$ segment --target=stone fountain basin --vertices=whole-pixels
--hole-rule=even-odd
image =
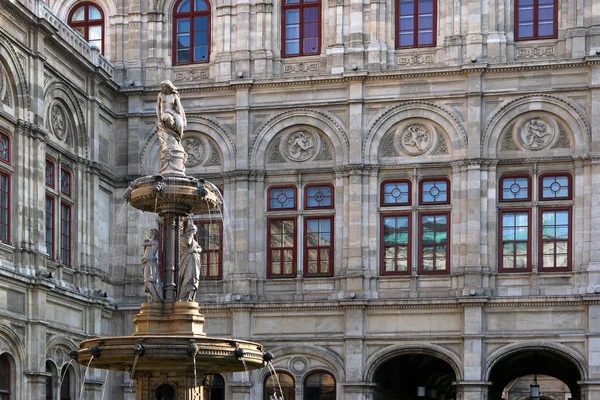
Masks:
[[[180,371],[194,371],[194,365],[193,354],[196,354],[196,370],[203,373],[232,372],[238,372],[260,368],[266,365],[263,359],[263,349],[260,344],[241,340],[209,337],[177,336],[126,336],[124,337],[107,337],[83,341],[77,351],[77,363],[95,368],[106,369],[131,372],[135,362],[135,372]],[[92,353],[97,350],[93,347],[99,348],[100,355],[92,357]],[[139,354],[136,361],[136,349]],[[142,345],[143,351],[138,345]]]
[[[174,212],[182,215],[191,214],[201,214],[209,212],[210,210],[218,208],[221,204],[220,196],[214,190],[212,185],[193,177],[181,176],[168,176],[154,175],[140,178],[131,183],[130,187],[129,200],[130,204],[137,209],[147,212],[153,212],[157,213],[166,212]]]

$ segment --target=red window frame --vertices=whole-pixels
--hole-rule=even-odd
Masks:
[[[303,251],[304,257],[304,277],[329,277],[333,276],[334,260],[334,255],[333,251],[334,245],[334,220],[333,216],[308,216],[304,218],[304,247]],[[319,225],[319,231],[316,233],[319,238],[317,245],[309,245],[308,234],[315,234],[315,231],[309,233],[308,228],[309,222],[314,221],[324,221],[329,220],[329,232],[330,237],[329,241],[329,245],[322,245],[320,234],[325,232],[321,231]],[[309,272],[309,254],[312,250],[316,250],[317,255],[315,260],[317,267],[317,272]],[[326,250],[328,267],[327,271],[323,272],[322,266],[323,264],[323,250]]]
[[[505,175],[500,178],[499,185],[499,200],[503,202],[512,202],[531,201],[532,192],[531,177],[528,175]],[[505,196],[504,183],[508,181],[513,181],[511,185],[508,188],[508,192],[512,193],[517,194],[521,189],[517,180],[522,180],[524,179],[526,180],[527,188],[527,197],[521,198],[509,198]],[[516,190],[515,186],[519,187],[519,191],[514,191]]]
[[[72,191],[72,176],[71,172],[67,169],[61,166],[60,188],[61,195],[62,194],[66,196],[71,197]],[[66,182],[65,184],[65,180],[66,178]]]
[[[381,182],[380,191],[380,206],[384,207],[391,206],[408,206],[412,205],[412,182],[409,180],[385,180]],[[394,198],[403,197],[404,193],[401,189],[397,187],[399,184],[407,185],[407,189],[406,194],[407,201],[403,202],[395,201],[386,201],[386,195],[390,198]],[[395,187],[388,190],[387,186],[390,185],[396,185]]]
[[[194,222],[198,229],[196,234],[198,242],[202,249],[201,257],[202,259],[202,271],[201,275],[202,279],[214,280],[218,280],[222,279],[222,273],[223,229],[222,219],[216,220],[201,219]],[[211,229],[217,229],[216,235]],[[209,235],[203,235],[202,232],[207,232]]]
[[[55,260],[54,244],[55,220],[54,222],[55,214],[55,200],[54,196],[48,195],[46,197],[46,205],[45,216],[46,220],[45,227],[45,235],[46,251],[50,259]]]
[[[419,228],[419,275],[450,274],[450,248],[451,244],[450,235],[450,212],[421,212],[418,214]],[[425,242],[423,239],[424,224],[423,223],[423,217],[433,217],[446,216],[446,228],[445,232],[446,236],[445,243],[445,269],[437,269],[435,266],[437,255],[435,248],[440,245],[436,241],[430,242]],[[434,269],[430,271],[425,270],[423,265],[425,257],[424,254],[424,247],[427,245],[433,245],[434,249],[433,256]]]
[[[207,0],[201,0],[206,4],[207,10],[195,11],[196,0],[178,0],[175,4],[173,10],[173,21],[172,59],[173,65],[185,65],[203,63],[208,63],[210,60],[211,46],[211,3]],[[195,60],[194,54],[195,40],[196,32],[194,18],[205,17],[207,22],[206,29],[206,59],[199,60]],[[177,39],[178,31],[178,21],[187,18],[189,19],[189,61],[178,61],[178,43]],[[189,1],[189,11],[178,12],[177,10],[184,1]]]
[[[293,3],[286,3],[286,0],[283,0],[282,5],[282,12],[281,16],[282,20],[282,55],[285,57],[294,57],[320,54],[322,41],[321,34],[322,29],[321,24],[321,9],[322,5],[320,0],[297,0]],[[316,48],[312,51],[305,51],[304,47],[305,36],[305,11],[313,8],[316,8],[317,12],[316,22],[317,28],[316,36],[317,43]],[[286,16],[288,10],[298,10],[298,23],[299,27],[298,40],[299,42],[298,53],[292,53],[288,51],[286,31],[288,27]],[[315,37],[309,37],[314,39]]]
[[[305,186],[304,191],[304,209],[308,210],[319,209],[333,209],[335,204],[334,201],[334,188],[332,184],[311,184]],[[309,199],[318,203],[324,203],[324,205],[309,206]],[[329,196],[325,193],[323,193],[324,189],[329,189]],[[317,189],[318,191],[313,194],[310,189]],[[329,199],[329,205],[327,205],[327,199]]]
[[[61,202],[60,218],[61,222],[60,237],[61,260],[64,265],[70,266],[72,261],[71,242],[72,216],[72,209],[71,205],[65,202]]]
[[[100,5],[93,2],[80,2],[75,5],[70,12],[68,18],[68,25],[79,32],[76,28],[83,28],[83,36],[86,41],[89,41],[89,27],[101,26],[101,46],[100,50],[102,54],[104,54],[105,46],[105,35],[104,22],[105,20],[104,13]],[[89,7],[91,6],[97,9],[101,15],[101,19],[97,20],[89,20]],[[74,13],[82,7],[84,7],[84,20],[80,21],[74,21],[72,20]]]
[[[572,268],[572,207],[559,207],[555,208],[543,207],[539,209],[539,224],[538,231],[539,251],[538,270],[541,272],[549,272],[570,271]],[[545,240],[543,236],[543,231],[544,227],[543,220],[543,214],[547,212],[567,212],[568,218],[566,226],[562,225],[566,230],[568,234],[568,238],[565,240],[560,240],[556,238],[549,240]],[[566,243],[566,257],[567,265],[563,267],[548,267],[544,265],[544,244],[554,243],[554,249],[553,256],[555,263],[559,253],[555,250],[558,242]],[[552,226],[557,227],[557,224]]]
[[[419,204],[424,205],[431,205],[450,204],[451,198],[451,186],[449,178],[427,178],[423,179],[419,182]],[[437,184],[444,182],[446,185],[445,194],[446,192],[446,199],[438,201],[425,201],[423,196],[424,192],[424,185],[433,182],[435,187],[439,189],[439,193],[445,192],[437,187]]]
[[[499,254],[498,271],[501,272],[515,273],[522,272],[531,272],[532,268],[531,260],[532,250],[532,233],[531,208],[512,208],[508,209],[500,210],[499,214],[498,231],[498,242]],[[517,243],[523,243],[523,240],[519,240],[515,239],[510,241],[504,241],[504,229],[506,228],[503,223],[503,216],[506,214],[517,214],[520,213],[527,213],[527,238],[526,242],[527,252],[527,259],[525,268],[516,268],[516,253]],[[504,266],[504,243],[513,242],[513,267],[509,268]],[[509,228],[517,228],[517,226],[512,226]]]
[[[6,354],[2,354],[0,357],[0,394],[4,396],[7,400],[10,400],[11,394],[11,367],[10,362]]]
[[[56,170],[55,165],[53,161],[49,159],[46,160],[45,177],[45,183],[47,187],[51,188],[55,188],[55,179],[56,175],[55,174]]]
[[[420,16],[430,13],[419,13],[419,4],[425,2],[422,0],[411,0],[413,4],[412,14],[402,14],[401,2],[405,2],[407,3],[410,1],[396,0],[396,27],[395,32],[396,48],[400,49],[405,48],[411,48],[432,47],[436,46],[437,26],[437,0],[431,0],[433,4],[432,7],[431,19],[432,43],[419,44],[419,31],[422,31],[419,23],[421,19]],[[413,40],[412,44],[408,45],[401,45],[401,32],[410,32],[410,30],[401,30],[401,19],[404,17],[409,17],[411,16],[413,28],[412,30]]]
[[[548,201],[571,200],[572,198],[572,178],[571,174],[567,173],[546,173],[539,176],[539,197],[540,201]],[[546,184],[544,182],[546,178],[554,178],[556,184],[556,178],[566,178],[567,182],[567,195],[560,197],[552,197],[544,195],[544,190],[547,186],[551,190],[553,190],[552,185],[545,186]]]
[[[11,175],[8,173],[0,171],[0,241],[6,243],[10,243],[11,219]]]
[[[269,218],[267,221],[267,278],[292,278],[296,277],[297,271],[297,228],[296,217],[292,218]],[[292,247],[286,246],[273,247],[273,240],[272,224],[278,222],[289,222],[293,225],[292,229],[293,243]],[[287,274],[281,272],[285,270],[284,267],[285,259],[284,254],[285,251],[292,251],[292,272]],[[278,261],[273,260],[273,252],[279,252],[279,273],[273,272],[273,263]],[[284,242],[282,239],[281,241],[282,245]]]
[[[395,213],[391,214],[381,214],[380,219],[380,275],[408,275],[411,273],[412,259],[411,255],[412,253],[412,218],[410,213]],[[386,240],[386,231],[384,221],[387,218],[403,218],[407,217],[407,226],[406,230],[407,238],[407,243],[399,245],[387,245]],[[399,262],[398,253],[399,247],[406,247],[406,261],[407,267],[404,271],[398,269],[398,260]],[[392,259],[394,264],[394,269],[391,271],[386,270],[386,260]],[[392,248],[394,252],[394,258],[390,258],[386,257],[386,249]]]
[[[272,186],[268,188],[267,193],[267,211],[297,210],[297,188],[294,186],[286,185],[284,186]],[[292,190],[293,194],[292,201],[293,202],[292,206],[284,207],[284,206],[287,201],[282,201],[285,199],[278,197],[283,194],[287,200],[291,198],[284,193],[279,193],[285,190]],[[272,207],[272,201],[277,200],[283,206],[279,207]]]
[[[548,1],[546,0],[515,0],[514,7],[514,20],[515,40],[518,41],[529,40],[548,39],[557,38],[558,34],[558,4],[557,0],[552,0],[553,10],[552,20],[553,24],[553,31],[552,35],[545,35],[543,36],[539,35],[539,27],[540,1]],[[520,27],[521,19],[519,11],[526,7],[529,7],[529,4],[522,4],[525,3],[531,3],[532,13],[532,18],[533,32],[532,36],[522,37],[520,31]]]
[[[10,141],[10,137],[4,133],[0,132],[0,162],[10,165],[11,163]]]

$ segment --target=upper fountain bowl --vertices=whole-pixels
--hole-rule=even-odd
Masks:
[[[136,179],[130,185],[124,197],[134,208],[148,212],[154,212],[159,214],[172,212],[179,215],[194,214],[203,214],[220,207],[222,203],[216,187],[212,184],[204,180],[186,176],[173,176],[151,175]]]

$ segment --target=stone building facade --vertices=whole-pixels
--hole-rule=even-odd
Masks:
[[[3,0],[0,4],[0,386],[0,399],[126,399],[132,388],[127,374],[91,370],[69,363],[68,353],[87,337],[131,334],[133,316],[145,298],[140,265],[142,235],[158,223],[153,215],[132,210],[121,200],[129,181],[158,171],[155,105],[160,82],[169,78],[178,88],[189,120],[183,145],[188,149],[187,174],[207,178],[223,191],[223,215],[197,215],[207,262],[199,295],[209,335],[255,340],[272,352],[286,398],[367,400],[390,399],[492,400],[526,398],[531,379],[539,380],[543,399],[600,399],[600,251],[598,240],[600,177],[600,5],[593,1],[570,0],[428,1],[301,1],[305,25],[293,25],[294,2],[256,1],[149,0]],[[223,387],[213,384],[212,400],[267,399],[275,384],[267,369],[221,376]],[[185,17],[205,21],[186,29]],[[309,47],[294,48],[297,34]]]

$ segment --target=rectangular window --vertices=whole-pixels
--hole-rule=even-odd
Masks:
[[[322,185],[318,186],[314,185],[307,185],[305,188],[305,204],[304,208],[306,209],[329,208],[333,208],[333,187],[330,185]]]
[[[10,175],[0,172],[0,241],[7,243],[10,241]]]
[[[333,276],[333,217],[305,217],[304,242],[304,262],[305,276]]]
[[[500,261],[499,272],[522,272],[531,270],[530,255],[530,214],[529,210],[511,210],[500,212],[500,239],[499,243],[500,249]]]
[[[55,256],[54,255],[54,198],[50,196],[46,196],[45,225],[45,234],[46,252],[50,259],[54,260]]]
[[[268,237],[267,250],[268,277],[296,277],[296,219],[268,219],[267,233]]]
[[[60,181],[61,186],[60,189],[62,194],[70,197],[71,195],[72,189],[72,185],[71,174],[67,169],[63,168],[61,168],[61,183]]]
[[[404,274],[410,274],[411,259],[410,255],[411,249],[411,219],[409,214],[399,214],[397,215],[382,215],[381,218],[381,244],[381,275]]]
[[[296,188],[292,186],[287,186],[285,187],[270,187],[268,191],[268,211],[285,210],[296,210]]]
[[[540,200],[564,200],[571,199],[571,176],[567,174],[557,175],[544,174],[540,178]]]
[[[62,262],[66,265],[71,265],[71,220],[71,206],[65,203],[61,203],[60,218],[60,222],[61,226],[60,235],[61,240],[60,241],[61,258]]]
[[[202,266],[201,277],[205,279],[222,279],[222,221],[216,221],[202,220],[195,223],[198,229],[197,236],[198,242],[202,249],[201,257],[202,259]]]
[[[383,181],[381,185],[381,206],[406,205],[411,205],[411,185],[410,181],[404,180],[400,180],[398,181]]]
[[[530,177],[526,175],[521,176],[505,176],[500,179],[500,201],[527,201],[531,199],[530,186]]]
[[[46,160],[45,175],[45,185],[51,188],[54,188],[55,183],[55,171],[54,164],[51,160]]]
[[[401,48],[435,46],[437,4],[437,0],[397,0],[396,4],[397,10],[397,28],[396,47]]]
[[[515,36],[516,40],[526,40],[552,38],[557,38],[558,5],[556,0],[515,0]]]
[[[419,252],[420,256],[419,271],[422,274],[428,274],[449,273],[449,213],[436,213],[434,214],[419,214],[420,230],[420,235]]]
[[[283,3],[282,24],[282,32],[283,56],[295,56],[317,54],[320,52],[321,19],[320,15],[321,5],[319,0],[288,0]]]
[[[571,253],[571,236],[570,232],[571,220],[571,208],[563,209],[540,209],[540,271],[550,271],[571,270],[571,265],[570,261]]]
[[[420,182],[420,204],[447,204],[450,202],[449,185],[449,180],[445,178],[440,179],[425,179]]]

